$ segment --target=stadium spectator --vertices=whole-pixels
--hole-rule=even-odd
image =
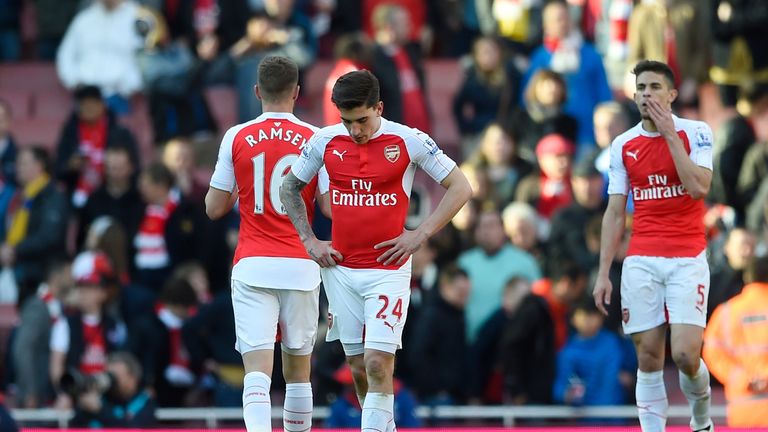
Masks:
[[[103,101],[101,90],[95,86],[83,86],[75,90],[74,95],[76,106],[74,111],[61,130],[56,152],[55,172],[57,178],[63,182],[74,207],[81,208],[86,202],[88,198],[102,183],[104,176],[104,160],[105,150],[111,146],[122,145],[130,152],[130,160],[134,167],[138,167],[138,151],[132,133],[118,124],[112,112]]]
[[[413,338],[409,341],[408,357],[413,372],[412,388],[422,403],[428,405],[459,405],[467,402],[468,388],[465,375],[469,365],[464,318],[464,310],[471,288],[470,280],[466,272],[453,265],[448,265],[441,272],[438,284],[438,291],[427,305],[423,308],[418,321],[411,323],[415,328]]]
[[[135,249],[136,282],[145,287],[158,293],[169,276],[169,272],[175,265],[201,256],[208,257],[205,248],[212,246],[204,244],[207,226],[201,207],[182,198],[172,189],[175,181],[172,173],[161,163],[154,163],[143,170],[139,177],[139,190],[146,204],[145,213],[133,242]]]
[[[514,276],[520,276],[532,282],[539,279],[541,275],[538,265],[532,256],[508,243],[505,237],[501,217],[496,209],[483,209],[478,216],[474,233],[477,246],[464,252],[459,256],[458,265],[469,275],[472,287],[465,311],[467,339],[469,343],[473,343],[482,324],[499,308],[505,284]]]
[[[541,279],[532,284],[532,293],[540,296],[546,300],[553,324],[555,349],[559,352],[567,341],[569,333],[569,319],[573,308],[584,296],[587,282],[587,274],[572,258],[563,260],[553,265],[549,272],[549,277]]]
[[[472,368],[475,372],[471,377],[470,387],[473,402],[524,404],[545,404],[551,402],[552,386],[555,370],[554,328],[545,299],[531,293],[531,282],[521,277],[513,277],[505,283],[502,295],[501,305],[483,324],[471,349]]]
[[[561,75],[548,69],[543,69],[534,73],[528,82],[523,94],[524,106],[520,107],[514,112],[509,120],[510,128],[518,146],[518,151],[521,157],[532,163],[537,163],[536,150],[537,143],[545,136],[549,134],[558,134],[574,142],[576,141],[578,125],[575,118],[563,112],[563,107],[568,97],[566,83]]]
[[[714,168],[712,186],[710,197],[712,201],[730,206],[736,211],[736,217],[738,221],[745,222],[746,209],[754,199],[757,188],[753,185],[747,190],[742,190],[739,186],[739,176],[747,154],[758,140],[755,128],[755,121],[768,113],[768,85],[761,85],[756,88],[748,95],[749,107],[745,114],[736,113],[722,124],[715,134],[715,140],[713,144],[713,164]]]
[[[78,395],[75,414],[71,424],[75,427],[104,429],[105,428],[130,428],[135,429],[148,428],[156,424],[155,410],[156,404],[152,395],[141,387],[142,377],[142,369],[140,364],[134,356],[127,352],[115,352],[110,355],[107,361],[106,371],[110,375],[105,379],[109,384],[95,385]]]
[[[36,290],[45,273],[46,267],[49,263],[66,254],[65,239],[68,220],[68,208],[65,197],[50,179],[50,160],[46,150],[37,146],[28,146],[19,151],[16,166],[16,172],[19,188],[12,199],[6,214],[9,224],[3,244],[0,248],[0,264],[4,267],[13,269],[19,290],[18,295],[19,305]]]
[[[711,48],[710,27],[708,21],[709,15],[706,6],[695,0],[652,0],[639,2],[632,11],[628,28],[628,42],[629,52],[626,64],[634,65],[642,59],[662,61],[670,65],[677,80],[675,84],[680,93],[675,103],[683,107],[690,107],[698,105],[698,95],[699,87],[708,77],[708,67],[711,62]]]
[[[145,204],[138,190],[136,179],[137,167],[131,157],[134,150],[132,146],[119,142],[104,149],[104,181],[88,198],[87,202],[79,212],[79,231],[77,245],[82,246],[86,238],[86,231],[96,219],[105,216],[112,218],[122,226],[128,239],[134,238],[144,215]],[[133,257],[136,250],[130,241],[126,246],[125,253],[130,261],[129,268],[134,269]]]
[[[520,74],[512,63],[507,58],[500,40],[490,37],[481,37],[474,41],[472,51],[471,63],[464,69],[464,79],[453,100],[453,115],[459,130],[465,140],[474,138],[493,122],[502,121],[510,116],[519,103]]]
[[[177,265],[173,274],[173,278],[180,278],[186,280],[194,289],[199,305],[204,305],[210,303],[213,299],[210,279],[204,266],[198,261],[190,261]],[[217,286],[215,291],[228,291]]]
[[[408,10],[396,4],[383,3],[376,7],[371,17],[374,30],[375,49],[372,70],[380,82],[380,91],[386,118],[392,121],[416,128],[426,133],[431,133],[431,121],[426,92],[426,86],[421,49],[419,45],[409,41],[409,34],[412,29],[409,24],[410,14]]]
[[[19,60],[21,56],[21,20],[22,0],[0,0],[0,62],[14,62]]]
[[[593,116],[593,121],[596,149],[589,157],[593,159],[596,167],[603,175],[607,184],[610,161],[610,146],[614,139],[630,127],[630,122],[629,117],[623,107],[618,102],[612,101],[604,102],[596,106]]]
[[[74,372],[89,375],[100,373],[106,370],[107,355],[117,350],[125,343],[126,331],[117,324],[104,310],[109,294],[106,288],[117,279],[112,266],[103,254],[84,253],[77,257],[72,267],[72,275],[75,281],[74,299],[71,311],[53,323],[50,341],[51,356],[50,369],[50,377],[55,389],[59,392],[56,404],[57,408],[71,408],[73,402],[70,395],[63,393],[60,382],[65,373]]]
[[[542,32],[541,19],[543,6],[545,2],[541,0],[536,0],[523,2],[514,0],[496,0],[492,2],[475,1],[479,13],[490,14],[495,23],[496,29],[490,33],[504,37],[506,42],[516,51],[526,55],[532,51],[535,46],[541,42]],[[486,12],[481,11],[486,8],[491,9]]]
[[[333,68],[326,79],[323,94],[323,122],[325,126],[336,124],[341,121],[338,108],[334,105],[331,98],[333,86],[338,78],[347,73],[353,71],[369,68],[373,59],[373,44],[371,40],[362,33],[352,33],[354,34],[341,35],[336,41],[334,45],[334,54],[335,62]]]
[[[85,85],[97,86],[105,98],[110,109],[118,115],[126,114],[131,111],[128,98],[142,88],[141,74],[137,63],[136,52],[142,45],[141,38],[136,30],[137,6],[132,0],[97,0],[76,15],[67,30],[56,54],[56,65],[59,78],[65,87],[72,90]]]
[[[430,17],[427,2],[420,0],[362,0],[362,13],[360,19],[364,30],[370,37],[375,38],[380,29],[376,22],[376,9],[384,5],[389,5],[400,8],[406,12],[408,16],[402,16],[405,20],[404,24],[408,29],[405,33],[405,42],[417,45],[427,44],[425,48],[429,47],[429,43],[432,37],[429,19]]]
[[[537,212],[544,220],[548,221],[556,211],[569,205],[573,199],[571,180],[571,168],[574,150],[574,144],[563,136],[552,134],[543,137],[536,146],[536,151],[539,169],[522,179],[516,193],[516,201],[528,203],[535,208]]]
[[[189,138],[179,136],[169,140],[164,146],[162,150],[162,162],[168,168],[175,178],[174,186],[182,198],[190,202],[198,204],[203,204],[207,187],[195,176],[196,165],[194,144]]]
[[[768,6],[762,0],[713,0],[709,5],[710,26],[712,34],[712,51],[713,61],[709,73],[711,80],[718,85],[721,102],[725,107],[734,107],[742,96],[750,90],[749,86],[755,84],[768,85],[768,52],[762,48],[762,43],[768,35]]]
[[[17,146],[15,138],[11,133],[12,119],[12,107],[7,101],[0,99],[0,182],[7,183],[14,185],[16,181],[15,168],[17,153]]]
[[[130,330],[129,351],[136,355],[144,371],[144,384],[153,389],[159,406],[174,407],[184,406],[190,391],[198,379],[191,366],[189,354],[182,337],[182,326],[190,316],[190,311],[197,303],[195,292],[189,283],[182,279],[170,279],[164,286],[158,298],[158,302],[154,314],[138,321]]]
[[[220,290],[211,298],[202,304],[195,314],[185,321],[182,330],[182,334],[184,345],[189,353],[189,360],[191,369],[204,376],[201,381],[206,382],[205,375],[211,380],[211,402],[214,406],[225,407],[242,407],[243,380],[245,373],[240,356],[237,351],[232,348],[235,344],[235,324],[230,290]],[[196,287],[192,284],[199,300],[201,295]]]
[[[571,322],[576,331],[557,354],[557,369],[553,389],[553,398],[555,402],[575,406],[590,406],[621,405],[626,403],[623,383],[630,383],[637,366],[633,352],[628,356],[622,347],[623,343],[617,334],[603,328],[604,317],[597,308],[592,299],[587,297],[578,302],[574,307]]]
[[[563,76],[567,84],[567,98],[563,111],[576,119],[578,126],[576,141],[578,148],[577,154],[581,155],[586,151],[590,150],[594,139],[592,121],[593,110],[601,102],[612,100],[612,95],[601,59],[592,45],[583,41],[581,35],[572,26],[566,2],[558,0],[547,3],[543,12],[544,43],[532,53],[530,66],[523,80],[523,87],[527,84],[535,72],[543,68],[549,68]]]
[[[74,283],[71,271],[71,264],[67,261],[59,261],[50,265],[45,282],[40,285],[35,296],[28,299],[21,307],[19,323],[10,349],[14,367],[15,382],[17,389],[16,395],[19,407],[28,408],[42,408],[51,400],[53,388],[49,379],[49,372],[51,329],[56,321],[64,318],[65,301],[69,296]]]
[[[138,63],[144,85],[144,91],[148,99],[150,117],[153,129],[153,138],[155,143],[161,143],[177,135],[210,134],[216,130],[215,122],[209,110],[207,102],[202,92],[205,68],[205,63],[196,58],[186,42],[181,40],[171,40],[167,25],[162,16],[155,10],[140,6],[135,27],[144,41],[137,53]]]
[[[535,210],[527,203],[514,201],[507,205],[502,212],[502,218],[505,234],[513,246],[529,254],[536,259],[540,269],[544,270],[546,267],[546,243],[540,239],[540,219]]]
[[[39,60],[48,62],[56,60],[56,54],[67,29],[81,6],[80,0],[34,0],[37,33],[36,38],[36,55]]]
[[[703,356],[715,377],[724,385],[727,404],[727,421],[729,427],[768,427],[768,419],[764,414],[768,408],[768,352],[764,349],[768,344],[768,320],[766,305],[768,301],[768,258],[762,257],[753,261],[746,271],[745,279],[748,283],[740,293],[715,309],[704,334]]]
[[[722,249],[725,259],[720,261],[718,265],[714,266],[711,272],[710,292],[708,298],[708,317],[721,304],[740,293],[745,283],[744,272],[755,257],[756,243],[755,235],[747,229],[737,227],[729,231]]]
[[[599,255],[589,251],[585,238],[586,232],[585,228],[594,219],[600,219],[605,207],[604,193],[605,183],[603,176],[597,169],[594,162],[591,158],[585,158],[574,166],[571,178],[571,187],[574,199],[571,204],[555,212],[551,220],[547,251],[551,266],[558,266],[559,262],[568,259],[575,260],[578,264],[587,274],[598,265]]]
[[[304,71],[317,58],[318,42],[312,29],[310,19],[295,4],[296,0],[263,0],[263,11],[257,11],[248,21],[245,34],[230,50],[236,61],[235,74],[235,86],[238,97],[238,119],[240,123],[249,121],[257,117],[263,112],[261,101],[253,96],[254,79],[258,79],[258,66],[261,60],[268,56],[281,56],[291,58],[299,67],[300,71]]]
[[[509,131],[496,122],[492,122],[485,129],[479,137],[479,145],[470,156],[466,163],[473,165],[476,175],[483,176],[477,180],[486,183],[473,190],[485,201],[490,201],[500,208],[512,201],[514,197],[521,180],[534,171],[531,163],[519,157],[517,144]]]

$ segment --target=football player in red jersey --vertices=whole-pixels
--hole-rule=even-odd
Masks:
[[[273,365],[273,352],[278,329],[281,337],[283,374],[286,382],[286,390],[283,421],[285,431],[304,431],[310,429],[313,407],[310,380],[310,358],[317,330],[320,274],[318,265],[308,256],[280,201],[279,192],[282,181],[310,137],[318,129],[298,119],[292,113],[299,90],[297,65],[291,60],[283,57],[271,56],[263,59],[259,66],[255,95],[261,99],[264,113],[256,119],[230,128],[223,138],[216,166],[205,201],[207,215],[215,220],[228,213],[239,198],[240,228],[232,273],[232,295],[237,337],[236,349],[242,354],[245,370],[243,398],[244,417],[248,432],[271,431],[271,411],[270,390]],[[319,197],[322,208],[323,199],[318,193],[318,177],[313,177],[299,198],[310,210],[314,210],[314,198]],[[321,170],[320,189],[327,183]]]
[[[432,235],[447,223],[471,197],[471,187],[463,174],[426,133],[383,119],[378,80],[370,71],[354,71],[341,76],[333,87],[332,100],[340,112],[342,122],[316,132],[282,184],[281,199],[309,254],[320,266],[333,323],[326,340],[340,339],[352,371],[363,411],[362,430],[392,431],[395,427],[393,419],[393,375],[395,352],[400,346],[409,302],[412,253]],[[308,221],[305,204],[300,195],[305,186],[324,165],[328,172],[330,205],[333,216],[332,243],[319,241],[312,232]],[[434,211],[417,229],[411,231],[404,229],[413,177],[418,166],[448,190]]]
[[[610,148],[609,201],[603,220],[599,271],[593,294],[598,308],[607,315],[605,305],[610,303],[612,286],[607,274],[623,236],[627,195],[631,192],[635,207],[632,233],[621,276],[621,304],[624,331],[632,336],[638,357],[636,396],[640,422],[643,432],[661,432],[665,428],[668,403],[663,377],[667,326],[671,333],[672,356],[679,370],[680,386],[692,409],[691,430],[711,432],[714,428],[710,415],[711,388],[708,370],[700,355],[706,318],[707,297],[710,283],[703,218],[705,210],[703,199],[709,190],[712,176],[712,131],[705,123],[676,117],[672,114],[671,104],[677,96],[672,70],[665,63],[645,60],[635,65],[636,85],[635,101],[641,113],[642,121],[614,140]]]

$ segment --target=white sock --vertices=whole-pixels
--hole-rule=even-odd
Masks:
[[[663,371],[645,372],[637,371],[636,398],[639,416],[642,432],[664,432],[667,417],[668,401],[665,386],[663,379]]]
[[[692,417],[690,425],[693,430],[698,430],[706,427],[711,423],[710,414],[711,393],[710,382],[710,375],[706,365],[703,360],[700,360],[700,366],[695,376],[688,376],[680,371],[679,378],[680,388],[686,397],[692,410]]]
[[[311,430],[312,421],[313,399],[312,388],[310,383],[295,383],[291,384],[286,384],[286,389],[283,416],[284,432],[298,432]]]
[[[271,378],[261,372],[250,372],[244,376],[243,405],[243,413],[246,426],[248,432],[271,432],[272,428],[271,421],[271,405],[270,394]]]
[[[387,432],[394,424],[393,414],[394,402],[394,395],[381,393],[368,393],[365,398],[362,414],[361,428],[362,432]]]

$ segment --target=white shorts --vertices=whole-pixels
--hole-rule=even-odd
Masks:
[[[235,349],[241,354],[256,350],[273,349],[279,332],[282,350],[291,355],[311,355],[316,336],[319,313],[319,286],[311,291],[305,291],[251,287],[238,280],[232,280],[232,298],[237,339]]]
[[[625,333],[630,334],[649,330],[665,323],[674,324],[687,324],[705,327],[710,279],[709,268],[704,251],[695,258],[672,258],[637,256],[629,256],[624,260],[621,279],[621,299],[623,328]]]
[[[410,300],[410,287],[411,269],[410,260],[397,270],[368,269],[352,269],[338,265],[321,269],[321,274],[329,304],[329,326],[326,341],[340,340],[344,347],[347,355],[363,354],[350,346],[361,345],[366,349],[375,349],[393,353],[402,346],[402,335],[407,316],[407,312]]]

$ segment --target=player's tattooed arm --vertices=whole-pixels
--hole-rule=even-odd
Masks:
[[[308,221],[307,210],[300,193],[307,184],[299,179],[290,171],[283,181],[280,191],[280,198],[284,208],[297,231],[302,242],[304,242],[314,237],[314,234]]]

